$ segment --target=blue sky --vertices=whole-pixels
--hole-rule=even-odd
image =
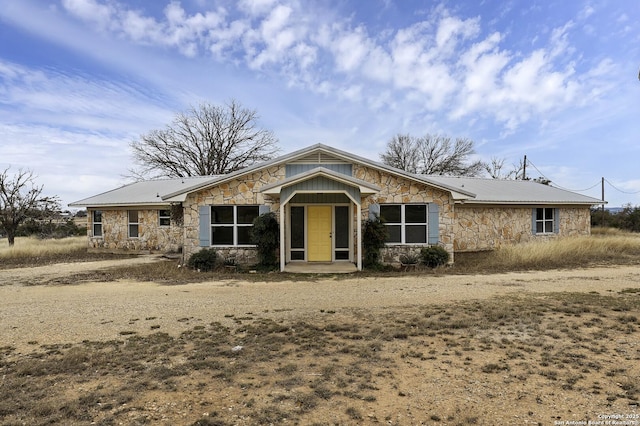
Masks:
[[[640,8],[636,0],[506,1],[319,0],[315,1],[275,0],[58,0],[2,0],[0,10],[0,168],[32,169],[48,195],[58,195],[65,204],[126,184],[128,171],[133,165],[128,143],[153,129],[164,128],[176,114],[202,102],[222,104],[231,99],[259,112],[261,126],[275,132],[283,153],[320,142],[378,161],[388,139],[401,132],[419,136],[429,133],[473,139],[479,159],[504,158],[509,167],[528,155],[530,176],[550,178],[553,185],[601,198],[600,177],[606,178],[605,196],[611,207],[627,204],[640,205]]]

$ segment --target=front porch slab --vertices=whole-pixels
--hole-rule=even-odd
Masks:
[[[357,268],[355,264],[350,262],[291,262],[285,265],[284,272],[293,273],[322,274],[351,273],[356,272]]]

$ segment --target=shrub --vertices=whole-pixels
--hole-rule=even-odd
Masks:
[[[251,233],[252,241],[256,244],[260,266],[268,268],[276,267],[277,263],[276,251],[279,246],[279,239],[280,235],[278,223],[274,213],[270,212],[258,216],[253,222],[253,227]]]
[[[187,265],[192,268],[201,271],[205,272],[210,271],[214,269],[216,265],[217,255],[215,249],[201,249],[200,251],[193,254],[189,259]]]
[[[432,246],[421,249],[421,253],[422,263],[428,267],[433,268],[443,265],[447,264],[449,260],[449,254],[443,247],[439,246]]]
[[[76,225],[74,221],[70,220],[59,223],[55,223],[51,221],[42,221],[33,219],[29,219],[20,225],[15,236],[27,237],[28,236],[36,236],[42,239],[48,239],[52,238],[57,239],[75,236],[86,236],[86,227]]]
[[[380,257],[380,250],[384,247],[386,239],[388,238],[388,231],[382,220],[377,215],[374,219],[368,219],[363,224],[363,234],[362,241],[364,257],[363,262],[365,268],[380,269],[381,264]]]
[[[419,263],[420,261],[420,256],[417,255],[412,253],[408,253],[406,254],[400,255],[399,259],[402,264],[407,265],[414,265]]]

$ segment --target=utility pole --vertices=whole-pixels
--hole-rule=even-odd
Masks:
[[[528,156],[524,155],[523,170],[522,180],[527,180],[526,177],[526,173],[527,157]]]
[[[605,181],[604,177],[602,177],[601,182],[601,188],[602,204],[602,208],[601,212],[602,216],[602,227],[606,226],[605,225]]]

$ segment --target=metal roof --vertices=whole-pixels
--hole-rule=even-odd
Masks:
[[[474,193],[476,198],[464,200],[464,203],[499,204],[564,204],[589,205],[602,204],[601,200],[533,181],[507,180],[483,178],[438,176],[428,175],[429,181],[437,181],[445,185]]]
[[[141,205],[167,205],[168,201],[162,198],[164,194],[179,192],[180,190],[210,181],[213,182],[221,176],[201,176],[195,177],[163,179],[135,182],[110,191],[106,192],[71,203],[69,206],[74,207],[126,206]]]
[[[457,191],[454,195],[461,198],[465,196],[474,196],[471,192],[450,187],[434,180],[430,180],[430,176],[421,176],[412,174],[402,170],[371,160],[319,143],[318,143],[267,161],[262,163],[258,163],[225,175],[219,176],[217,180],[213,180],[210,182],[203,182],[194,184],[189,187],[165,194],[164,198],[171,201],[180,201],[174,197],[181,196],[184,200],[184,194],[203,189],[212,184],[219,184],[233,179],[239,176],[251,173],[257,170],[305,158],[311,153],[315,152],[326,153],[346,161],[365,165],[380,170],[403,176],[409,179],[429,184],[434,187],[450,192]]]
[[[464,203],[501,204],[565,204],[588,205],[602,204],[601,200],[531,181],[506,180],[412,174],[323,144],[316,144],[225,175],[218,175],[144,181],[131,184],[69,204],[72,207],[130,206],[141,205],[166,205],[173,202],[182,202],[188,194],[251,173],[256,170],[305,158],[312,152],[326,153],[344,160],[365,165],[379,170],[398,175],[450,192],[455,201]],[[268,187],[281,185],[286,182],[278,182]],[[352,183],[356,182],[355,178],[351,177]]]

